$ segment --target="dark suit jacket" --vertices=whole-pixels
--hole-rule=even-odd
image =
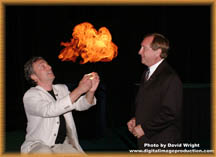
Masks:
[[[146,81],[144,76],[145,76],[146,71],[144,71],[138,93],[135,101],[136,105],[136,113],[135,113],[137,125],[141,123],[141,126],[144,131],[145,135],[138,139],[138,147],[143,150],[144,146],[144,143],[151,143],[155,144],[166,143],[176,143],[180,142],[181,132],[181,124],[182,102],[182,84],[178,76],[173,69],[169,66],[165,60],[157,67],[157,68],[150,78]]]

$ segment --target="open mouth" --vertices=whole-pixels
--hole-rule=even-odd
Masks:
[[[47,73],[53,75],[53,72],[51,71]]]

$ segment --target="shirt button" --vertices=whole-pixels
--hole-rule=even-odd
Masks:
[[[56,123],[59,124],[59,122]]]
[[[56,136],[56,133],[53,135]]]

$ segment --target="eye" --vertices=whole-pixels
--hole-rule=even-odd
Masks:
[[[40,69],[42,70],[45,69],[45,64],[41,64],[39,68]]]
[[[146,47],[144,46],[143,45],[143,50],[146,51]]]

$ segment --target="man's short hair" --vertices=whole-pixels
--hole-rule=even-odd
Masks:
[[[30,84],[35,85],[36,85],[36,82],[35,81],[31,79],[31,76],[34,72],[33,67],[33,63],[34,63],[39,60],[44,60],[42,57],[38,56],[37,57],[33,57],[26,62],[24,66],[24,74],[26,79]]]
[[[152,45],[150,45],[153,50],[161,49],[162,52],[161,53],[160,57],[162,58],[166,58],[168,55],[169,46],[169,42],[168,39],[164,38],[166,37],[161,34],[157,33],[151,33],[153,34],[149,34],[145,37],[152,36],[153,36],[153,40],[151,44]]]

